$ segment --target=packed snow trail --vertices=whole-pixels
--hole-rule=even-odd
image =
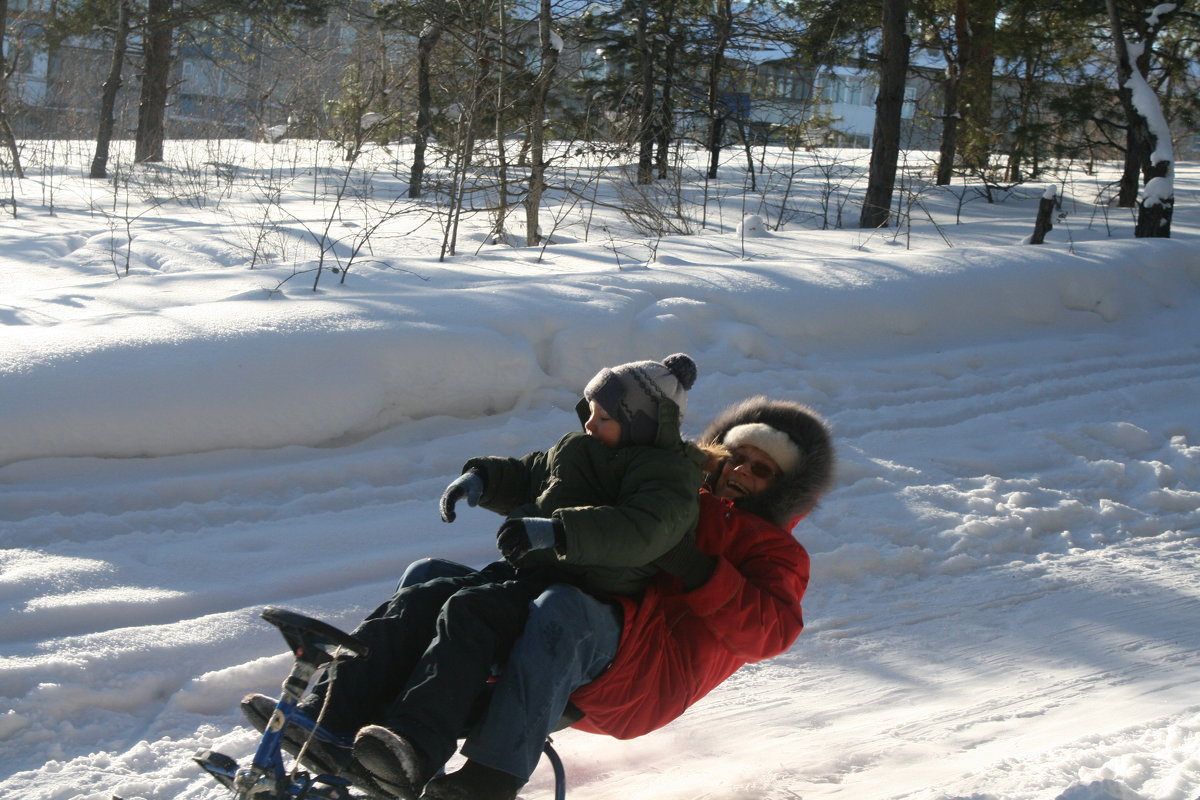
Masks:
[[[671,727],[633,743],[569,732],[557,735],[576,798],[927,797],[1050,798],[1089,774],[1117,778],[1147,797],[1189,799],[1199,773],[1189,749],[1200,738],[1200,702],[1194,678],[1200,665],[1200,598],[1195,583],[1200,461],[1193,410],[1199,406],[1195,340],[1162,349],[1173,338],[1151,323],[1146,329],[1005,343],[886,358],[815,359],[811,368],[710,377],[695,395],[690,416],[697,426],[730,398],[756,392],[796,394],[830,414],[842,459],[838,488],[797,532],[814,553],[814,581],[805,607],[810,627],[788,655],[744,670]],[[407,561],[430,552],[477,562],[487,558],[495,521],[478,511],[447,527],[436,520],[435,496],[469,453],[526,451],[571,423],[564,410],[534,409],[482,420],[429,420],[343,448],[223,452],[145,460],[41,460],[8,467],[10,534],[27,544],[5,554],[5,596],[23,604],[4,628],[3,693],[17,701],[3,722],[17,769],[4,791],[66,799],[65,774],[83,797],[219,797],[187,759],[201,745],[245,756],[253,739],[235,711],[244,690],[274,691],[288,664],[276,631],[255,618],[264,604],[299,608],[348,629],[387,591]],[[524,797],[549,797],[549,775],[539,771]],[[1157,324],[1172,329],[1176,312],[1164,312]]]
[[[266,604],[294,609],[348,630],[386,594],[410,560],[433,554],[481,564],[494,556],[495,515],[469,508],[450,526],[438,521],[437,496],[469,456],[541,450],[578,424],[572,410],[579,388],[601,365],[686,350],[701,366],[684,429],[693,436],[725,405],[758,393],[805,401],[831,419],[840,457],[837,487],[795,532],[814,556],[804,635],[787,654],[742,670],[674,724],[630,743],[569,731],[555,735],[575,800],[1198,800],[1200,790],[1200,362],[1200,247],[1194,218],[1195,170],[1180,170],[1175,240],[1140,243],[1076,225],[1041,249],[1015,246],[1031,207],[973,207],[990,220],[953,227],[954,248],[927,231],[910,252],[867,231],[783,232],[742,241],[721,230],[655,242],[655,261],[614,266],[605,248],[582,239],[547,248],[544,261],[522,248],[492,248],[445,265],[410,255],[429,243],[397,232],[400,256],[316,294],[292,285],[266,298],[291,264],[246,270],[212,234],[225,223],[207,210],[138,234],[134,274],[114,280],[102,226],[75,234],[76,217],[32,214],[0,235],[0,614],[0,797],[24,800],[217,800],[226,796],[190,759],[202,747],[246,758],[257,740],[236,711],[245,691],[276,692],[290,661],[278,632],[257,616]],[[521,796],[548,800],[551,778],[544,764]],[[934,214],[953,219],[953,198],[929,196]]]

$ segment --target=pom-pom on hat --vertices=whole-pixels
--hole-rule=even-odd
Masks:
[[[687,392],[693,386],[697,376],[697,366],[690,357],[682,352],[668,356],[662,362],[648,361],[633,362],[600,370],[585,387],[584,399],[595,401],[622,426],[622,440],[628,443],[646,445],[652,444],[657,439],[659,403],[663,398],[672,401],[679,409],[681,420],[686,409]]]

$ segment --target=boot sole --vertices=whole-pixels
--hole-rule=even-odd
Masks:
[[[398,800],[418,800],[422,788],[418,783],[419,765],[414,761],[412,753],[395,749],[389,745],[388,738],[400,738],[383,728],[377,734],[372,730],[380,726],[368,726],[359,735],[355,742],[353,767],[356,772],[365,773],[386,796]]]

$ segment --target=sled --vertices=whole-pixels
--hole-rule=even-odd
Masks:
[[[367,654],[367,646],[350,635],[322,621],[276,607],[267,607],[261,613],[262,618],[279,628],[295,658],[290,673],[283,682],[281,695],[249,765],[242,767],[230,756],[210,750],[200,751],[193,757],[197,764],[231,792],[235,800],[365,800],[373,797],[353,786],[348,780],[338,775],[312,774],[294,762],[291,769],[287,768],[282,747],[285,732],[315,674],[336,660]],[[548,738],[544,750],[555,777],[555,800],[566,800],[565,770],[562,762]]]

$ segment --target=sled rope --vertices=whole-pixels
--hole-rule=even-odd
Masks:
[[[334,682],[327,681],[328,687],[313,727],[309,729],[302,745],[295,758],[290,778],[296,781],[297,774],[300,770],[302,761],[317,730],[321,727],[331,700]],[[334,662],[343,656],[347,651],[339,644],[332,654]]]

